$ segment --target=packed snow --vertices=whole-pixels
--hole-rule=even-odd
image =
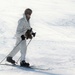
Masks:
[[[24,68],[12,66],[2,65],[0,65],[0,75],[36,75],[75,75],[75,0],[0,0],[0,61],[4,59],[11,51],[15,45],[16,37],[15,39],[15,34],[16,28],[18,24],[18,20],[22,17],[25,9],[27,8],[31,8],[33,11],[33,13],[31,17],[31,25],[34,31],[35,33],[36,31],[36,37],[32,39],[32,40],[28,46],[27,54],[26,58],[27,62],[28,62],[32,65],[36,66],[40,68],[49,68],[49,70],[45,70],[31,69]],[[13,58],[17,61],[20,56],[20,52]],[[5,59],[1,64],[3,64],[7,63]],[[29,41],[30,40],[27,40],[27,44]],[[18,63],[19,64],[20,60]]]

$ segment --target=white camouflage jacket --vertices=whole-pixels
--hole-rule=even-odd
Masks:
[[[18,22],[18,26],[16,32],[16,37],[21,37],[21,35],[25,35],[26,31],[29,29],[31,29],[30,22],[28,22],[25,15],[23,15],[23,19],[22,17]]]

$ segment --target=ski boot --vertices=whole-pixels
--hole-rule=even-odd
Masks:
[[[15,65],[15,60],[12,59],[12,57],[7,57],[6,61],[8,61],[10,63]]]
[[[23,67],[29,67],[30,65],[30,64],[25,62],[25,60],[24,60],[20,62],[20,66]]]

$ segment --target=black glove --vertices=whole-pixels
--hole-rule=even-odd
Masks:
[[[29,30],[27,30],[26,34],[25,32],[26,38],[27,39],[32,39],[32,33],[31,35],[32,29]]]
[[[32,32],[34,33],[32,33],[33,37],[35,37],[36,33]]]
[[[25,40],[25,36],[23,34],[21,37],[22,40]]]

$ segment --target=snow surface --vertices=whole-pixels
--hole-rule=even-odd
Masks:
[[[31,42],[28,47],[27,56],[27,61],[32,65],[40,66],[41,67],[46,68],[50,68],[50,70],[46,70],[42,71],[43,70],[35,70],[27,69],[16,67],[1,65],[0,66],[0,75],[35,75],[75,75],[75,0],[0,0],[0,61],[8,55],[8,54],[13,48],[15,44],[15,33],[17,25],[17,21],[22,17],[23,13],[26,8],[30,8],[34,11],[33,12],[31,19],[31,25],[34,30],[37,34],[36,36]],[[20,53],[18,53],[14,58],[17,62],[17,60],[20,56]],[[6,61],[1,62],[4,63],[6,63]],[[27,43],[29,41],[28,39]]]

